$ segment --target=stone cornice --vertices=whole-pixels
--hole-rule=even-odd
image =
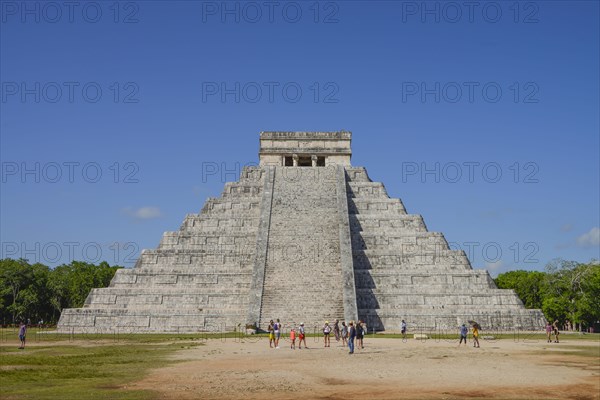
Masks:
[[[352,133],[348,131],[326,131],[322,132],[314,131],[262,131],[260,134],[260,139],[273,140],[307,139],[312,140],[328,140],[332,139],[343,140],[351,140]]]

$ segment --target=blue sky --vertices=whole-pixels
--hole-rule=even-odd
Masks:
[[[232,170],[257,161],[259,130],[349,130],[353,132],[353,164],[367,167],[372,180],[384,182],[390,196],[401,198],[409,212],[423,215],[430,231],[442,231],[454,247],[466,250],[475,268],[487,268],[493,275],[512,269],[539,269],[556,257],[584,262],[600,257],[599,5],[597,1],[481,2],[471,10],[464,2],[341,1],[337,2],[216,2],[186,1],[82,2],[72,8],[64,2],[1,2],[0,46],[1,216],[2,257],[20,257],[56,266],[73,258],[132,266],[140,249],[157,247],[163,231],[177,230],[186,214],[199,212],[207,197],[220,195],[224,181],[235,181],[236,172],[205,176],[208,167]]]

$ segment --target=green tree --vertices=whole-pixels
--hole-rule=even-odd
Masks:
[[[119,266],[111,266],[105,262],[96,265],[84,262],[74,261],[69,264],[64,264],[52,269],[40,263],[30,265],[27,260],[1,259],[0,264],[0,320],[14,324],[20,319],[31,319],[34,323],[43,320],[47,322],[56,322],[63,308],[68,307],[81,307],[92,288],[107,287]]]
[[[495,281],[498,287],[502,289],[513,289],[523,302],[526,308],[542,308],[543,299],[547,290],[546,277],[544,273],[536,271],[532,271],[516,270],[501,274],[497,277]]]
[[[549,321],[558,320],[561,325],[568,320],[581,329],[594,325],[600,318],[600,266],[595,259],[586,264],[559,259],[555,259],[548,263],[544,272],[532,271],[512,271],[499,275],[495,280],[498,287],[513,289],[528,308],[540,308]]]
[[[4,299],[3,302],[7,306],[2,309],[2,317],[4,321],[8,316],[9,322],[16,323],[18,317],[22,317],[25,310],[22,301],[23,295],[30,297],[28,293],[23,291],[30,285],[33,278],[33,272],[27,260],[21,259],[17,260],[11,259],[0,260],[0,293]]]

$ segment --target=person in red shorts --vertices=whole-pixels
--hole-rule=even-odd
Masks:
[[[300,323],[300,325],[298,329],[299,337],[299,349],[301,349],[302,343],[303,341],[306,349],[308,348],[306,344],[306,340],[305,333],[304,323]]]

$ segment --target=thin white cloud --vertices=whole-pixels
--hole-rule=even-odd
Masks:
[[[564,223],[560,228],[561,231],[564,232],[569,232],[573,230],[573,224],[569,223]]]
[[[554,247],[555,250],[563,250],[568,248],[571,247],[571,244],[567,243],[557,243],[559,244],[555,244]]]
[[[124,213],[129,216],[136,220],[145,220],[154,219],[158,218],[162,216],[162,214],[159,207],[150,206],[141,207],[136,209],[134,208],[128,207],[122,210]]]
[[[497,260],[499,261],[491,262],[487,262],[485,266],[486,269],[491,272],[499,269],[506,266],[502,260]]]
[[[482,218],[497,219],[505,218],[515,213],[515,210],[511,208],[501,208],[503,209],[498,209],[488,210],[481,212],[480,215]]]
[[[594,247],[600,247],[600,227],[593,227],[590,231],[581,235],[577,239],[577,244],[581,247],[585,248]]]

